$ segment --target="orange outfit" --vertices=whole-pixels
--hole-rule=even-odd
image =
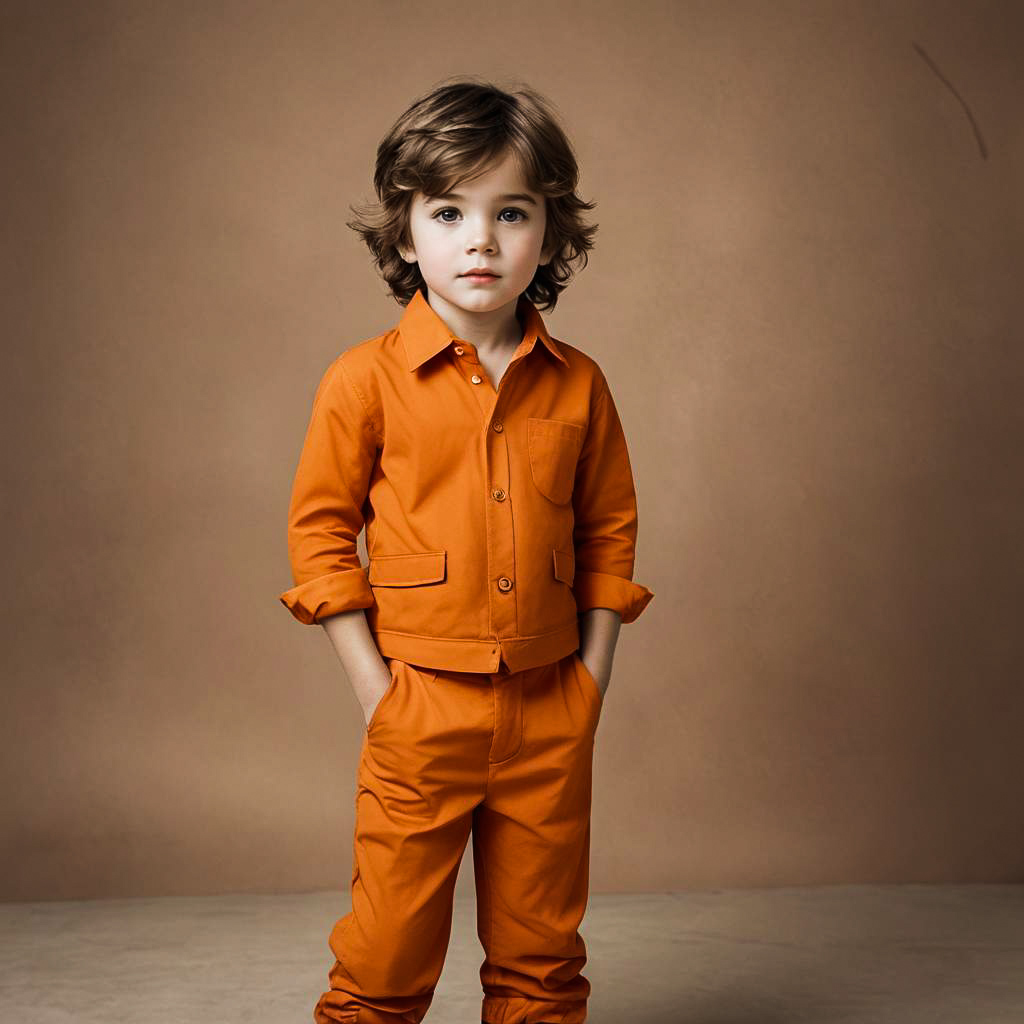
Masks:
[[[313,1015],[317,1024],[419,1024],[430,1005],[450,941],[455,883],[467,840],[472,832],[479,938],[486,955],[479,972],[484,993],[480,1019],[490,1024],[549,1021],[572,1024],[585,1021],[591,985],[581,972],[588,953],[579,929],[588,901],[593,740],[603,701],[598,686],[575,651],[555,663],[515,673],[464,673],[423,668],[392,659],[390,686],[373,711],[359,761],[352,881],[352,911],[337,922],[329,939],[336,961]]]
[[[472,343],[456,338],[418,290],[394,329],[349,348],[331,363],[319,384],[292,491],[288,524],[288,545],[295,586],[279,596],[298,621],[309,624],[341,611],[363,608],[380,654],[427,667],[493,673],[503,661],[512,671],[553,663],[579,647],[578,614],[594,606],[618,610],[624,624],[634,621],[654,595],[632,580],[637,529],[635,491],[625,438],[606,380],[596,362],[577,348],[551,338],[537,309],[521,295],[517,310],[525,334],[495,391]],[[368,566],[359,563],[355,539],[365,522]]]
[[[317,389],[291,495],[287,542],[295,586],[279,596],[298,621],[309,625],[342,611],[363,608],[379,652],[391,664],[391,684],[374,711],[360,752],[351,912],[336,923],[330,943],[337,960],[313,1016],[317,1024],[418,1024],[429,1007],[450,936],[453,887],[468,836],[473,834],[484,995],[482,1018],[488,1024],[585,1021],[590,985],[580,972],[587,953],[577,930],[588,901],[592,744],[601,706],[600,689],[579,656],[578,614],[596,606],[614,609],[626,624],[635,620],[655,595],[632,579],[637,528],[636,498],[625,438],[605,377],[591,356],[549,335],[537,309],[521,295],[515,311],[525,334],[495,390],[472,344],[455,336],[418,291],[394,329],[349,348],[329,365]],[[365,524],[369,564],[359,563],[355,540]]]

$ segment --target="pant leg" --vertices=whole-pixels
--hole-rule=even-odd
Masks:
[[[473,810],[484,797],[494,708],[486,674],[439,679],[436,672],[392,659],[392,683],[375,710],[363,743],[358,772],[352,887],[352,911],[335,924],[328,943],[337,960],[329,973],[329,986],[312,1013],[317,1024],[417,1024],[426,1014],[444,964],[451,933],[454,886],[471,827]]]
[[[485,797],[473,814],[474,865],[477,885],[478,933],[486,955],[480,971],[484,994],[481,1017],[486,1024],[533,1024],[540,1021],[573,1024],[585,1021],[591,986],[581,971],[586,961],[586,945],[578,930],[588,903],[592,764],[595,732],[602,705],[600,690],[575,651],[554,664],[502,677],[495,675],[495,733]]]

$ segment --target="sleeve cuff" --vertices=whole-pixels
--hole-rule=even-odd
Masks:
[[[619,576],[596,572],[577,571],[574,580],[573,589],[579,614],[596,607],[608,608],[619,613],[623,624],[633,622],[643,611],[654,595],[648,588]]]
[[[319,577],[290,589],[279,595],[279,599],[299,622],[309,625],[317,624],[320,620],[340,612],[369,607],[376,603],[364,568],[355,569],[345,570]]]

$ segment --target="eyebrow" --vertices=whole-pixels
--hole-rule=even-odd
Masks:
[[[496,197],[500,201],[521,201],[537,206],[536,200],[532,196],[522,193],[511,193]],[[459,193],[450,192],[442,195],[430,197],[426,200],[427,203],[438,202],[444,200],[453,200],[460,201],[466,198]]]

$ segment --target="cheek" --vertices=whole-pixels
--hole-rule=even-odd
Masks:
[[[453,253],[458,252],[458,248],[453,233],[436,231],[432,232],[425,232],[418,250],[420,257],[427,265],[436,266],[450,262]]]
[[[535,262],[540,256],[544,238],[544,233],[542,229],[538,231],[525,232],[517,236],[514,244],[514,248],[517,258],[527,262]]]
[[[425,216],[412,220],[411,225],[411,233],[415,247],[420,258],[437,258],[437,255],[443,253],[451,247],[452,241],[452,232],[444,228],[437,222]]]

